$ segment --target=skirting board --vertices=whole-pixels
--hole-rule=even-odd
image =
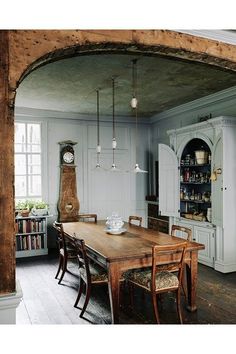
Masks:
[[[8,294],[2,295],[0,295],[0,324],[16,324],[16,309],[18,306],[23,296],[22,289],[21,289],[19,281],[16,281],[16,292]]]

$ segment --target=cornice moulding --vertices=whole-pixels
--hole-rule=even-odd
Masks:
[[[161,120],[171,118],[178,115],[189,112],[190,111],[198,110],[200,108],[204,108],[215,103],[219,103],[226,102],[231,99],[235,99],[236,97],[236,86],[229,88],[210,95],[203,97],[187,103],[162,112],[161,113],[156,115],[151,118],[151,123],[156,123],[160,121]]]
[[[49,110],[37,109],[25,107],[15,107],[15,114],[16,118],[24,118],[24,117],[36,119],[36,118],[40,119],[44,118],[45,119],[49,118],[56,119],[64,119],[80,121],[85,123],[92,122],[96,122],[96,115],[82,115],[77,113],[71,112],[66,112]],[[129,117],[117,116],[115,120],[119,123],[126,123],[135,124],[135,117]],[[112,122],[112,117],[107,115],[108,116],[104,115],[100,117],[100,122]],[[143,118],[139,117],[138,120],[138,124],[150,124],[150,118]]]
[[[225,30],[175,30],[178,32],[187,34],[199,37],[207,38],[210,39],[225,43],[236,45],[236,31],[235,33],[228,30],[229,31]]]

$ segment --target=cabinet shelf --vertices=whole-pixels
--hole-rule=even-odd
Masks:
[[[194,200],[184,199],[179,200],[182,202],[194,203],[201,204],[211,204],[211,201],[207,202],[202,200]]]
[[[193,164],[189,165],[180,165],[181,170],[183,168],[188,168],[191,167],[189,168],[193,167],[195,168],[196,167],[211,167],[211,164]]]
[[[181,184],[185,184],[190,185],[188,184],[201,185],[211,185],[211,182],[180,182]]]
[[[36,232],[31,232],[21,233],[17,233],[16,236],[19,236],[32,235],[45,234],[47,232],[43,231],[40,231]]]

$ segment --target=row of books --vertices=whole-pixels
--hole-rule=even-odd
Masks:
[[[45,231],[46,221],[45,219],[16,219],[16,233],[26,233],[39,232],[43,232]]]
[[[44,236],[43,234],[39,234],[37,235],[21,235],[16,236],[16,251],[29,250],[43,249],[44,247]]]

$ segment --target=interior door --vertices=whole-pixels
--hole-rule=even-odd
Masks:
[[[216,181],[212,181],[212,223],[218,226],[222,227],[223,223],[223,173],[221,174],[217,174],[217,179]],[[214,144],[212,160],[212,167],[213,171],[217,169],[218,168],[222,168],[223,160],[223,147],[222,136],[220,135],[217,139],[215,144]]]
[[[159,214],[167,216],[174,216],[179,217],[179,205],[180,201],[179,196],[179,181],[178,164],[178,160],[176,155],[174,151],[168,146],[164,144],[159,144],[159,205]]]

